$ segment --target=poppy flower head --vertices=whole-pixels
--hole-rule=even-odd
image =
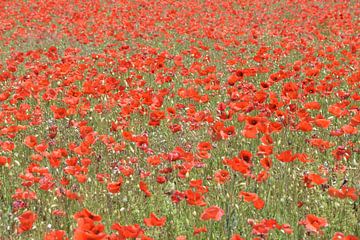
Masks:
[[[28,231],[32,229],[33,225],[37,218],[37,214],[31,211],[26,211],[18,217],[20,223],[17,229],[18,234],[22,234],[24,232]]]
[[[144,222],[146,226],[153,227],[155,226],[160,227],[164,226],[166,222],[166,217],[158,218],[154,213],[150,213],[150,217],[148,218],[144,218]]]
[[[204,210],[200,217],[200,219],[205,221],[207,220],[211,220],[211,219],[216,221],[220,221],[223,215],[224,215],[224,211],[220,208],[217,206],[212,206]]]
[[[215,178],[214,178],[217,183],[222,184],[226,183],[230,178],[230,175],[228,171],[226,170],[220,170],[215,173]]]
[[[82,209],[84,210],[78,212],[74,214],[74,219],[88,218],[92,220],[93,221],[101,221],[102,217],[99,215],[94,214],[91,212],[86,208]]]
[[[301,225],[304,225],[307,231],[311,233],[320,234],[322,234],[321,228],[329,226],[328,225],[327,221],[325,218],[317,217],[317,216],[312,214],[308,214],[304,220],[299,221],[300,226]]]

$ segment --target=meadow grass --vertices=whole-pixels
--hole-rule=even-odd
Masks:
[[[235,239],[235,233],[246,239],[330,239],[338,232],[356,237],[360,235],[358,198],[360,185],[359,166],[359,76],[358,3],[351,1],[340,3],[333,1],[258,1],[250,2],[194,1],[175,2],[99,1],[95,2],[37,1],[21,1],[17,3],[3,2],[1,7],[9,13],[0,17],[2,22],[0,94],[10,93],[9,97],[1,101],[0,120],[0,156],[11,159],[10,163],[0,163],[0,239],[42,239],[52,230],[64,230],[68,239],[73,239],[75,229],[82,231],[73,215],[85,208],[101,217],[107,236],[92,239],[123,239],[110,227],[115,223],[122,225],[140,224],[145,235],[154,239],[175,239],[181,235],[191,239]],[[207,206],[191,205],[187,195],[176,204],[173,198],[175,193],[185,194],[189,189],[200,193]],[[30,228],[19,235],[19,216],[28,209],[38,216]],[[309,213],[327,219],[327,226],[313,228],[299,224]],[[202,213],[210,206],[217,206],[225,212],[220,220],[201,220]],[[261,210],[238,196],[241,191],[256,194],[266,203]],[[355,190],[354,197],[331,197],[328,192],[330,187],[340,189],[344,186]],[[151,213],[167,219],[163,227],[149,227],[143,222]],[[261,117],[261,124],[254,126],[256,133],[254,139],[245,135],[250,117]],[[250,162],[248,173],[241,173],[225,161],[236,157],[245,165]],[[257,234],[254,226],[265,219],[275,219],[279,227],[262,225],[263,234]],[[48,149],[41,151],[24,143],[27,136],[36,136],[36,147],[43,142]],[[202,157],[197,148],[200,142],[210,142],[209,158]],[[223,184],[217,183],[215,175],[219,170],[228,170],[230,178]],[[110,193],[106,184],[118,181],[120,176],[124,180],[118,193]],[[280,161],[278,155],[290,149],[295,158],[288,162]],[[305,181],[305,176],[313,173],[327,180],[319,185],[315,180]],[[314,123],[319,114],[330,122],[329,127],[320,127]],[[25,195],[14,197],[17,189],[34,192],[37,198],[31,199]],[[148,125],[156,111],[164,113],[155,126]],[[56,118],[52,106],[66,109],[66,115]],[[259,145],[273,146],[273,152],[266,154],[259,152]],[[151,193],[150,197],[139,189],[139,181],[145,182]],[[253,157],[246,161],[237,155],[243,150],[250,152]],[[350,125],[351,129],[335,137],[331,132]],[[268,170],[260,162],[266,156],[273,161]],[[329,147],[312,144],[313,139],[328,141]],[[300,161],[297,154],[305,154],[313,161],[306,163]],[[269,175],[263,182],[255,180],[262,170]],[[158,165],[148,163],[149,156],[161,158]],[[237,71],[244,72],[234,83],[228,83]],[[321,107],[313,110],[304,105],[316,101]],[[302,130],[299,124],[303,121],[311,125],[310,131]],[[207,227],[205,232],[194,235],[194,227]],[[191,187],[191,180],[202,180],[200,187]],[[285,234],[283,224],[289,224],[293,232]],[[50,137],[50,129],[57,126],[57,136]],[[229,135],[224,128],[234,126],[235,133]],[[347,151],[337,159],[334,154],[339,149]],[[170,130],[174,123],[182,129],[176,133]],[[217,123],[224,125],[217,134],[213,130]],[[329,109],[338,103],[335,109],[342,113],[337,116]],[[47,173],[37,173],[33,166],[46,169]],[[77,194],[80,199],[72,199],[65,191]],[[263,136],[270,136],[273,143],[264,143]],[[92,160],[88,167],[80,161],[85,158]],[[42,156],[42,161],[33,160],[33,153]],[[288,83],[293,83],[296,89],[285,90]],[[275,123],[281,127],[280,131],[270,130]],[[57,216],[53,210],[62,210],[65,216]],[[156,181],[160,175],[167,180],[161,184]],[[6,149],[9,143],[15,143],[15,149]],[[182,65],[176,62],[176,57],[182,57]],[[52,186],[43,191],[46,181]],[[129,139],[125,135],[130,132],[135,136]],[[315,69],[318,73],[310,74],[308,69]],[[170,160],[173,155],[179,155],[178,160]],[[264,82],[270,84],[269,88],[261,87]],[[104,182],[99,181],[100,175],[106,176]],[[67,153],[56,157],[61,149]],[[60,161],[58,166],[53,166],[52,161]],[[261,94],[265,94],[265,100],[259,100]],[[88,132],[81,126],[92,127]],[[294,70],[298,61],[300,70]],[[78,148],[83,144],[90,149]],[[134,172],[127,176],[126,169]],[[57,50],[50,54],[53,45]],[[357,80],[350,84],[351,77]],[[116,149],[116,143],[123,146]],[[10,130],[15,126],[20,130]]]

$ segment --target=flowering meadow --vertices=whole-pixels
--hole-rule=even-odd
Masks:
[[[360,65],[360,2],[353,0],[236,0],[232,1],[216,0],[70,0],[5,0],[0,2],[0,240],[119,240],[128,239],[193,240],[211,239],[252,240],[295,239],[358,240],[360,235]]]

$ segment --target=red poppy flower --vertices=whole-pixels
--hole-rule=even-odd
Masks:
[[[357,193],[355,188],[353,188],[344,186],[339,190],[333,187],[329,187],[328,192],[328,194],[332,197],[336,197],[341,199],[348,198],[353,199],[351,200],[355,201],[359,198],[359,194]]]
[[[279,161],[287,163],[285,162],[291,162],[295,160],[296,160],[296,155],[297,154],[293,155],[291,150],[287,150],[282,152],[281,153],[276,155],[276,157]]]
[[[57,119],[61,119],[66,117],[67,116],[67,112],[65,108],[58,108],[57,106],[53,105],[49,108],[53,111],[54,115],[54,118]]]
[[[157,166],[158,165],[161,163],[161,159],[160,157],[155,155],[156,156],[149,156],[147,159],[147,163],[148,163],[153,166]]]
[[[331,122],[332,121],[325,119],[321,118],[319,119],[315,119],[314,122],[316,126],[317,124],[317,126],[325,129],[328,128]]]
[[[301,121],[297,126],[297,129],[302,131],[304,132],[308,132],[312,130],[312,126],[308,121],[304,120],[305,121]]]
[[[11,160],[11,158],[3,156],[0,156],[0,166],[5,166],[6,164],[10,164]]]
[[[238,153],[238,157],[244,161],[250,164],[251,164],[252,153],[248,151],[244,150],[242,150]]]
[[[206,206],[206,202],[204,200],[204,195],[203,197],[202,193],[195,191],[197,192],[195,192],[191,190],[188,190],[184,192],[185,196],[186,196],[186,200],[189,205],[204,206]]]
[[[154,213],[150,213],[150,217],[149,218],[145,218],[144,221],[145,225],[151,227],[155,226],[159,226],[160,227],[165,225],[166,221],[166,217],[158,218]]]
[[[264,170],[260,172],[256,177],[256,181],[260,183],[263,182],[265,182],[267,180],[270,175],[268,172],[269,171]]]
[[[234,234],[233,236],[232,234],[231,240],[246,240],[243,238],[238,234]]]
[[[104,225],[100,224],[95,225],[93,221],[88,218],[81,218],[83,219],[78,219],[78,227],[75,229],[74,234],[74,240],[86,240],[90,239],[95,240],[103,240],[106,238],[107,234],[103,232],[105,229]]]
[[[141,181],[139,183],[139,187],[142,192],[144,192],[147,197],[150,197],[152,195],[148,188],[147,184],[145,182]]]
[[[224,215],[224,211],[220,208],[217,206],[212,206],[204,210],[200,217],[201,220],[208,220],[212,219],[216,221],[220,221],[223,215]]]
[[[112,229],[119,232],[118,233],[120,236],[120,238],[136,238],[143,234],[144,232],[138,224],[123,226],[117,223],[116,223],[112,225],[111,229]]]
[[[323,184],[327,182],[327,178],[322,178],[320,175],[311,173],[312,174],[305,174],[303,178],[304,183],[305,183],[308,188],[312,188],[313,186],[313,184],[319,185]]]
[[[245,202],[252,202],[255,208],[258,209],[262,209],[264,207],[265,203],[257,194],[248,192],[241,191],[239,194],[240,199],[241,198],[243,197]]]
[[[318,217],[312,214],[308,214],[306,217],[306,219],[304,220],[299,221],[300,226],[301,225],[304,225],[307,231],[319,234],[322,234],[321,228],[326,227],[328,224],[326,219],[324,218]]]
[[[272,165],[272,161],[271,158],[267,157],[263,158],[260,160],[260,162],[261,166],[265,168],[267,170],[269,170],[270,169]]]
[[[160,121],[165,118],[165,113],[162,111],[154,111],[150,113],[150,120],[148,124],[151,126],[158,126],[160,125]]]
[[[1,147],[4,151],[8,152],[12,152],[14,150],[15,146],[14,142],[6,141],[4,142],[0,142]]]
[[[66,232],[62,230],[53,230],[47,233],[46,234],[44,238],[44,240],[68,240],[68,238],[66,236]]]
[[[345,134],[354,135],[358,133],[358,131],[357,127],[355,127],[349,124],[342,126],[341,129]]]
[[[197,147],[197,150],[200,151],[208,151],[212,149],[212,147],[211,143],[207,142],[200,142]]]
[[[235,127],[233,126],[228,126],[230,127],[226,127],[221,130],[220,133],[222,139],[227,139],[231,136],[235,135],[236,133],[235,131]]]
[[[228,171],[226,170],[220,170],[215,173],[215,181],[220,184],[224,184],[225,183],[230,179],[230,175]]]
[[[25,136],[24,144],[28,147],[30,148],[34,148],[37,144],[37,138],[35,136],[31,135],[26,137]]]
[[[18,217],[20,224],[18,228],[17,229],[18,234],[20,234],[27,231],[31,230],[32,227],[37,218],[37,214],[31,211],[27,211]]]
[[[99,215],[97,215],[91,212],[86,208],[82,209],[84,210],[78,212],[73,215],[74,219],[87,218],[91,219],[93,221],[101,221],[102,217]]]
[[[359,238],[353,235],[349,235],[345,236],[345,234],[341,232],[336,232],[333,237],[332,240],[359,240]]]
[[[207,229],[204,225],[204,227],[200,227],[198,228],[194,226],[193,236],[194,234],[194,236],[199,234],[202,233],[207,232]]]
[[[256,127],[249,125],[248,125],[243,129],[242,134],[245,138],[249,138],[253,139],[256,138],[258,131]]]
[[[120,177],[118,181],[116,182],[112,182],[107,184],[107,188],[109,192],[114,194],[119,192],[122,184],[123,182],[122,178]]]
[[[321,106],[319,102],[313,101],[314,102],[309,102],[305,103],[304,108],[314,110],[320,110],[321,108]]]

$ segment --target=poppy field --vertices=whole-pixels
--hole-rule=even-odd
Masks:
[[[360,237],[360,133],[360,2],[351,0],[298,0],[237,0],[233,1],[211,0],[182,1],[124,0],[23,0],[0,2],[0,240],[63,240],[67,239],[86,240],[160,239],[165,240],[229,239],[233,240],[310,239],[355,240]]]

